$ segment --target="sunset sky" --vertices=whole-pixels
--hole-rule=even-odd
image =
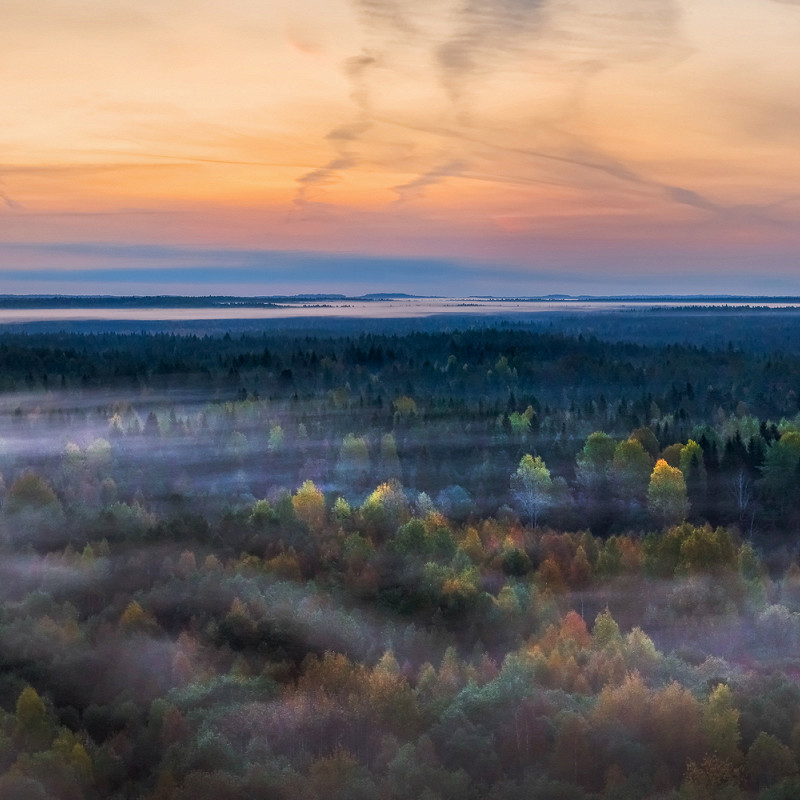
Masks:
[[[0,292],[239,293],[398,291],[447,294],[700,292],[800,294],[800,0],[228,0],[3,0],[0,15]]]

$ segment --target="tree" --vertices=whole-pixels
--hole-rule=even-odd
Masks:
[[[520,439],[524,440],[530,430],[531,424],[531,419],[533,415],[533,409],[529,406],[525,413],[521,414],[515,411],[510,414],[508,418],[512,433]]]
[[[706,475],[706,470],[703,458],[703,451],[701,446],[693,439],[689,439],[686,445],[681,448],[679,459],[679,467],[687,479],[693,469],[697,469],[698,473],[705,479]]]
[[[615,647],[620,644],[622,640],[619,627],[607,606],[606,608],[597,615],[594,624],[592,632],[593,643],[597,649],[602,649],[608,647]]]
[[[633,431],[630,436],[631,439],[639,442],[651,458],[656,459],[660,449],[658,440],[652,430],[648,427],[641,427]]]
[[[378,477],[382,480],[401,479],[401,468],[400,461],[398,456],[395,438],[390,432],[381,437],[378,470]]]
[[[33,687],[27,686],[21,693],[17,701],[15,718],[14,739],[19,747],[31,751],[43,750],[49,746],[52,739],[52,726],[49,719],[46,707],[39,695]]]
[[[648,484],[652,470],[652,461],[650,456],[638,439],[630,438],[619,443],[615,449],[612,462],[612,483],[614,491],[620,503],[627,508],[632,508],[644,505]]]
[[[370,459],[367,441],[365,437],[358,437],[353,434],[347,434],[342,441],[338,462],[336,466],[336,475],[340,482],[350,489],[363,486],[368,478],[370,466]]]
[[[762,471],[761,487],[770,507],[775,509],[779,515],[785,515],[797,497],[798,485],[798,471],[800,467],[800,433],[793,431],[786,431],[780,439],[772,444],[767,452]]]
[[[395,399],[392,404],[395,419],[404,419],[417,415],[417,406],[415,401],[410,397],[404,395]]]
[[[746,513],[750,507],[752,499],[752,485],[744,467],[740,467],[736,473],[728,482],[728,493],[734,504],[740,524],[744,522]]]
[[[703,709],[703,730],[710,749],[716,756],[733,764],[739,764],[743,758],[740,748],[741,737],[739,725],[740,712],[734,706],[731,690],[724,684],[718,684],[711,693],[706,704]]]
[[[663,459],[659,459],[652,472],[647,492],[649,508],[653,514],[661,519],[664,525],[681,522],[686,516],[688,511],[687,489],[683,475],[680,469],[671,466]]]
[[[385,534],[395,531],[397,527],[408,519],[409,513],[409,506],[401,485],[398,481],[391,480],[380,485],[370,494],[361,506],[361,512],[362,520],[368,529]]]
[[[550,473],[541,457],[526,454],[521,460],[516,471],[511,477],[511,487],[514,498],[522,510],[529,518],[531,527],[537,527],[539,515],[548,508],[552,501],[552,481]]]
[[[699,444],[690,438],[686,445],[682,447],[679,460],[679,467],[684,476],[687,487],[687,494],[691,505],[697,510],[704,505],[707,492],[707,475],[703,451]]]
[[[550,768],[555,777],[567,783],[585,786],[594,783],[599,772],[596,752],[589,735],[589,728],[585,719],[574,712],[564,712],[557,721],[557,731],[553,745]]]
[[[306,480],[292,498],[292,503],[296,516],[314,533],[319,533],[323,528],[325,521],[325,503],[323,494],[312,481]]]
[[[774,784],[780,779],[792,776],[797,774],[797,764],[791,751],[774,736],[761,731],[748,751],[746,758],[746,770],[751,783],[756,787],[761,788]]]
[[[662,458],[672,467],[680,468],[680,457],[684,446],[679,441],[665,448],[662,453]]]
[[[615,444],[613,439],[606,433],[600,431],[596,431],[588,436],[583,448],[578,457],[579,466],[589,469],[596,470],[602,470],[607,468],[613,458],[615,450]]]
[[[282,450],[284,441],[284,432],[282,426],[278,424],[274,424],[269,431],[267,450],[272,454],[278,453]]]
[[[8,492],[4,509],[7,514],[13,514],[28,509],[42,510],[48,508],[60,508],[60,504],[56,495],[48,483],[34,471],[27,471],[12,484]]]

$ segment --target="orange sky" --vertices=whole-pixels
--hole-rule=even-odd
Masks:
[[[255,277],[241,291],[335,291],[340,284],[371,289],[457,293],[499,285],[496,291],[683,291],[800,292],[797,282],[800,248],[800,3],[789,0],[459,0],[239,0],[3,0],[0,20],[0,291],[87,291],[71,271],[98,269],[113,283],[113,271],[184,269],[190,286],[193,268],[248,262]],[[376,258],[373,275],[360,278],[336,258],[327,271],[303,271],[302,258],[281,278],[269,268],[275,252],[355,253]],[[429,285],[401,285],[404,274],[381,270],[381,256],[449,264],[437,279],[430,267],[407,273],[412,282],[427,276]],[[120,290],[145,290],[148,272]]]

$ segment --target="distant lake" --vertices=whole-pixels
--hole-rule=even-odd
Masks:
[[[467,314],[514,315],[544,312],[594,312],[660,308],[669,309],[692,307],[798,309],[797,304],[785,302],[762,302],[757,299],[724,301],[704,300],[588,300],[509,300],[403,298],[388,300],[334,300],[282,303],[267,307],[240,306],[236,305],[188,308],[137,308],[103,307],[85,308],[0,308],[0,324],[36,322],[126,321],[259,320],[312,317],[393,319],[414,318],[446,314]]]

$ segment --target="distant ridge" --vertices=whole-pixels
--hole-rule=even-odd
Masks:
[[[764,303],[769,302],[796,303],[800,302],[800,295],[763,296],[712,294],[672,295],[612,295],[606,296],[584,295],[551,294],[535,296],[513,296],[471,295],[468,299],[483,300],[497,302],[645,302],[685,302],[696,303],[713,302],[717,303],[728,302],[745,302]]]
[[[283,304],[312,303],[414,299],[431,299],[426,297],[403,293],[371,293],[358,296],[331,293],[327,294],[312,294],[257,296],[229,296],[219,295],[197,296],[165,295],[28,295],[0,294],[0,308],[214,308],[219,307],[268,308]]]
[[[362,295],[357,298],[350,298],[353,299],[360,299],[364,300],[379,299],[432,299],[433,296],[425,296],[403,293],[370,293]]]
[[[774,295],[766,296],[714,294],[616,295],[605,296],[585,295],[553,294],[530,296],[473,295],[449,298],[438,295],[417,295],[406,293],[376,292],[353,296],[338,293],[259,296],[212,295],[202,296],[160,295],[114,295],[0,294],[0,309],[67,309],[71,308],[98,309],[169,309],[232,308],[275,308],[303,304],[323,305],[327,303],[366,302],[386,302],[408,300],[461,300],[500,303],[599,303],[683,303],[697,305],[712,303],[762,304],[771,303],[800,304],[800,295]]]

